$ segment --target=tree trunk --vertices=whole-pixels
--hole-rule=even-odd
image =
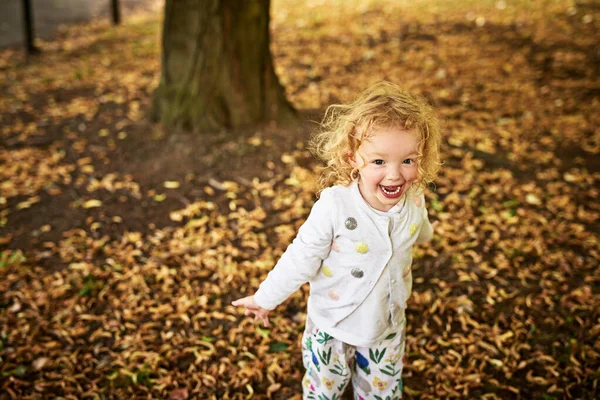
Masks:
[[[152,114],[153,120],[162,122],[165,126],[200,131],[224,128],[234,128],[271,120],[282,121],[295,119],[295,112],[289,103],[274,71],[269,44],[269,0],[166,0],[164,17],[161,78],[159,86],[154,95]]]

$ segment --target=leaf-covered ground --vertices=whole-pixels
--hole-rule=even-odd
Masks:
[[[327,103],[345,101],[374,81],[386,78],[429,97],[445,120],[444,166],[435,189],[427,194],[431,219],[440,222],[433,242],[416,250],[414,295],[408,307],[408,354],[405,375],[405,398],[588,399],[600,397],[600,249],[598,244],[600,120],[600,8],[594,0],[492,1],[437,2],[424,0],[276,1],[272,5],[273,50],[279,75],[306,124],[295,129],[269,125],[238,132],[217,132],[204,136],[166,131],[147,122],[146,116],[159,71],[159,16],[138,16],[116,29],[101,21],[67,29],[54,41],[40,43],[43,55],[26,63],[18,49],[0,52],[0,399],[97,398],[300,399],[302,368],[299,341],[305,317],[305,288],[276,311],[270,331],[260,328],[229,305],[230,301],[254,290],[293,237],[315,199],[315,163],[303,146]]]

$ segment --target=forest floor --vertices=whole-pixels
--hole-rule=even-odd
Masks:
[[[480,1],[448,2],[377,0],[275,2],[272,6],[272,46],[277,72],[302,121],[294,128],[270,124],[250,129],[202,134],[170,132],[146,120],[160,69],[160,17],[137,14],[117,28],[101,21],[70,27],[53,40],[38,42],[43,54],[26,61],[19,49],[0,50],[0,399],[93,398],[300,399],[303,371],[299,344],[305,318],[306,287],[273,312],[271,329],[263,329],[229,305],[231,300],[252,293],[287,246],[315,200],[317,164],[304,147],[328,103],[347,101],[372,83],[385,78],[430,99],[445,122],[444,164],[435,187],[426,194],[431,221],[439,221],[433,242],[415,249],[413,296],[408,303],[407,361],[403,373],[405,398],[591,399],[600,397],[600,248],[598,239],[600,143],[600,9],[594,1]]]

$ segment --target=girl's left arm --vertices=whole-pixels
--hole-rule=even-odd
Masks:
[[[421,228],[419,232],[419,235],[415,243],[416,244],[422,244],[427,242],[431,240],[433,236],[433,227],[430,221],[429,221],[427,209],[426,210],[424,196],[425,195],[421,194],[421,200],[423,207],[422,216],[423,220]]]

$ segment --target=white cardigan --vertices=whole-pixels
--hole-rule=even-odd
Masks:
[[[307,220],[300,228],[296,237],[260,286],[254,297],[257,304],[266,310],[272,310],[285,300],[305,282],[310,282],[310,293],[308,303],[308,317],[322,330],[335,327],[359,308],[369,295],[389,299],[390,320],[395,324],[394,310],[403,314],[412,286],[412,275],[410,271],[412,260],[412,246],[416,243],[422,243],[431,239],[433,230],[427,216],[423,194],[410,191],[387,213],[377,211],[371,208],[361,196],[357,183],[347,186],[336,186],[323,190],[319,200],[315,203]],[[385,270],[388,284],[377,284]],[[381,314],[381,310],[374,310],[376,314]],[[375,287],[379,293],[373,293]]]

